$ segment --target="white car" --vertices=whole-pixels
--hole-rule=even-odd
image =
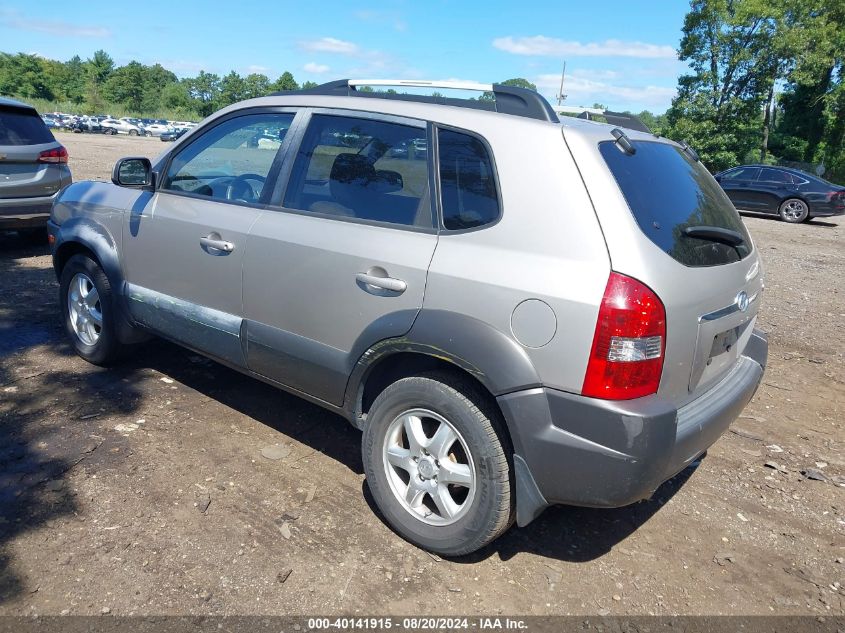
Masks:
[[[157,123],[151,123],[153,124],[146,125],[144,129],[148,135],[158,137],[163,133],[175,131],[173,127],[169,125],[165,125]]]
[[[103,133],[113,135],[120,133],[135,136],[143,135],[144,133],[143,129],[136,125],[123,120],[105,119],[100,123],[103,129]]]

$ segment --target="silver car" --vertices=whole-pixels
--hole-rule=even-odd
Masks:
[[[68,155],[66,150],[56,139],[33,107],[17,101],[0,97],[0,229],[16,229],[28,237],[36,239],[45,236],[45,228],[54,199],[61,188],[71,183],[71,174],[67,165]]]
[[[66,189],[54,205],[50,225],[65,328],[79,355],[95,364],[108,364],[150,334],[162,336],[335,412],[363,431],[362,452],[368,486],[384,517],[401,536],[428,550],[447,555],[467,554],[489,543],[515,523],[524,527],[551,503],[614,507],[637,502],[703,455],[753,397],[767,360],[767,337],[754,328],[764,284],[758,254],[734,207],[689,147],[647,133],[571,118],[559,119],[543,98],[533,91],[499,85],[409,82],[405,85],[492,91],[496,101],[431,98],[357,91],[364,82],[342,80],[309,90],[281,93],[236,104],[217,112],[156,159],[121,158],[110,183],[81,182]],[[417,143],[425,138],[426,160],[412,160],[392,150]]]

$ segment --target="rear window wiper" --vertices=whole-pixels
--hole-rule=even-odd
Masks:
[[[735,248],[744,244],[746,239],[737,231],[725,228],[712,226],[689,226],[684,229],[683,233],[688,237],[722,243]]]

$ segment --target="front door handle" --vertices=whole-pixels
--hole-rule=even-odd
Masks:
[[[200,243],[202,247],[213,249],[227,253],[233,252],[235,246],[233,243],[220,239],[220,235],[213,233],[205,237],[200,238]]]
[[[407,289],[407,283],[403,280],[394,278],[377,276],[366,273],[356,273],[356,280],[360,283],[369,286],[401,294]]]

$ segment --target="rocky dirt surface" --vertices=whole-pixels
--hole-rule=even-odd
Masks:
[[[745,217],[765,264],[766,284],[759,326],[770,333],[770,367],[754,400],[701,463],[661,487],[652,500],[615,511],[554,507],[525,529],[512,529],[487,549],[461,560],[444,560],[416,549],[392,533],[374,510],[362,472],[359,434],[336,416],[168,343],[153,341],[116,369],[95,368],[73,355],[59,325],[56,284],[47,249],[24,246],[13,233],[0,235],[0,614],[535,614],[842,614],[845,597],[845,273],[845,218],[793,226],[769,218]],[[168,147],[157,140],[64,135],[76,178],[108,178],[114,159],[125,154],[154,155]]]

